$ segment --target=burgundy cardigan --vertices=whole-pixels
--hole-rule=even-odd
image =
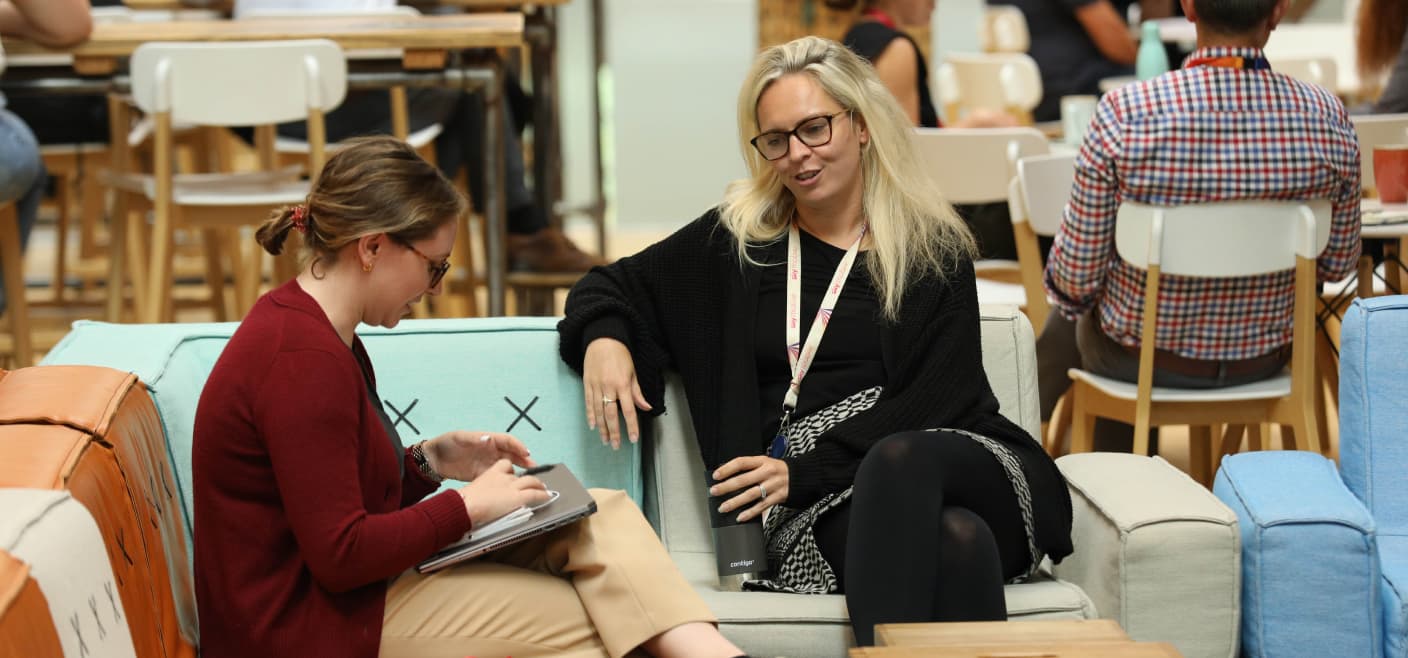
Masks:
[[[202,390],[196,414],[192,454],[194,501],[194,564],[203,658],[279,656],[376,657],[379,648],[388,580],[465,534],[471,525],[461,497],[451,489],[421,501],[437,487],[421,477],[406,453],[396,453],[376,413],[353,351],[365,352],[359,338],[349,350],[314,299],[293,280],[261,297],[229,341]]]

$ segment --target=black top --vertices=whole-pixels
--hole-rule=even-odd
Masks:
[[[734,457],[759,454],[760,398],[754,346],[761,268],[740,260],[732,235],[720,224],[718,210],[712,210],[664,240],[612,264],[594,268],[576,284],[567,298],[566,317],[558,324],[562,360],[580,374],[586,345],[600,336],[620,340],[630,348],[639,386],[656,415],[666,411],[663,397],[667,370],[679,373],[704,466],[711,469]],[[896,432],[938,428],[964,429],[1002,443],[1019,459],[1032,491],[1037,547],[1056,561],[1071,553],[1071,501],[1064,479],[1051,459],[1031,436],[1001,415],[983,368],[975,277],[971,260],[950,262],[945,276],[915,275],[905,288],[897,321],[881,324],[879,345],[885,372],[884,390],[875,405],[838,423],[818,436],[814,450],[786,460],[789,470],[788,508],[805,508],[825,494],[849,488],[863,457],[874,444]],[[766,246],[749,249],[752,260],[767,263]]]
[[[858,254],[824,334],[811,368],[802,382],[793,419],[800,419],[862,390],[885,384],[885,371],[881,349],[880,306],[869,280],[866,265],[868,251]],[[783,399],[791,378],[791,369],[786,350],[786,239],[778,242],[766,262],[779,264],[763,268],[760,275],[754,350],[759,387],[763,445],[767,446],[778,429]],[[800,340],[805,342],[830,281],[847,250],[829,244],[801,229],[802,279]]]
[[[1060,119],[1059,101],[1062,96],[1082,94],[1100,95],[1099,81],[1108,77],[1134,75],[1133,67],[1116,63],[1105,58],[1075,16],[1075,10],[1101,0],[988,0],[989,5],[1011,5],[1021,10],[1025,17],[1030,37],[1029,54],[1038,65],[1043,83],[1043,100],[1033,112],[1036,121],[1050,121]],[[1113,3],[1121,16],[1131,2],[1127,0],[1117,0]]]
[[[905,39],[914,47],[917,57],[917,85],[919,93],[919,127],[940,127],[939,119],[931,98],[928,83],[928,70],[921,51],[911,37],[903,32],[890,27],[878,21],[861,21],[852,26],[843,38],[843,43],[853,51],[865,58],[873,64],[878,56],[897,38]]]

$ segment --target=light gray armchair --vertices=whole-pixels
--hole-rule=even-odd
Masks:
[[[1064,458],[1059,462],[1070,482],[1075,516],[1075,555],[1030,582],[1005,588],[1010,619],[1075,619],[1104,617],[1120,621],[1135,639],[1173,641],[1185,655],[1223,658],[1232,655],[1237,627],[1239,550],[1235,516],[1208,492],[1162,460],[1130,455],[1094,454]],[[678,381],[672,381],[665,396],[668,412],[650,424],[644,460],[645,510],[678,566],[712,607],[725,634],[754,656],[841,657],[854,642],[843,596],[719,591],[717,584],[701,460],[694,443],[689,411]],[[983,362],[1004,414],[1036,436],[1039,427],[1034,340],[1027,318],[1009,306],[981,308]],[[1196,552],[1198,573],[1183,573],[1183,555],[1150,550],[1150,542],[1170,541]]]

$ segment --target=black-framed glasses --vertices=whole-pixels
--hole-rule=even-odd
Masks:
[[[451,266],[448,258],[438,263],[420,251],[408,242],[397,240],[397,242],[411,251],[424,260],[427,264],[430,277],[428,288],[432,289],[436,287],[443,278]]]
[[[773,131],[765,132],[753,138],[750,142],[763,158],[769,161],[777,160],[787,155],[790,149],[791,137],[795,135],[801,143],[809,147],[818,147],[828,144],[832,136],[832,119],[847,112],[843,110],[836,113],[811,117],[803,120],[791,131]]]

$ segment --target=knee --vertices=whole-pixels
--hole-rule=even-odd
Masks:
[[[941,544],[944,548],[943,554],[960,560],[966,557],[995,550],[996,544],[990,528],[982,518],[970,510],[962,507],[948,506],[942,510],[940,521]]]
[[[905,468],[914,462],[917,449],[916,441],[924,439],[927,432],[904,432],[890,435],[875,444],[867,453],[862,461],[861,470],[881,471],[886,474],[892,474]]]

